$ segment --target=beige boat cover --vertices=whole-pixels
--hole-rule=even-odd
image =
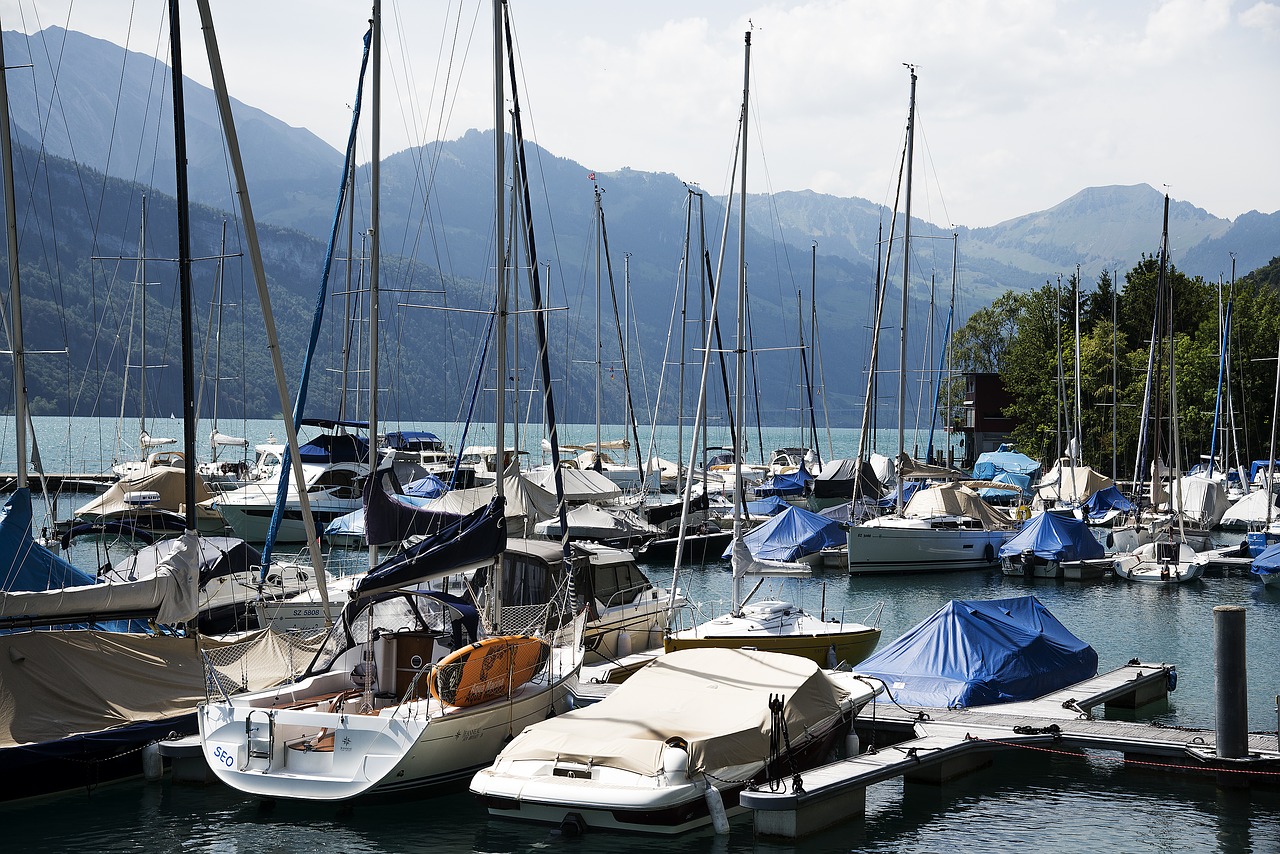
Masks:
[[[768,760],[771,718],[768,703],[771,694],[784,694],[787,726],[793,738],[838,713],[848,693],[834,682],[811,660],[787,654],[735,649],[688,649],[658,656],[654,662],[632,675],[603,701],[529,726],[500,753],[499,760],[561,760],[614,767],[645,775],[661,774],[665,741],[678,737],[688,742],[690,774]]]
[[[126,500],[127,494],[137,492],[156,492],[160,498],[152,507],[179,513],[185,501],[185,472],[183,468],[162,467],[133,479],[119,480],[98,497],[77,509],[75,513],[77,517],[91,521],[122,517],[146,508],[130,504]],[[197,477],[195,491],[197,504],[213,497],[203,478]]]
[[[234,643],[213,640],[107,632],[75,630],[71,631],[30,631],[0,636],[0,748],[40,742],[193,712],[197,703],[205,701],[205,674],[201,649],[216,664],[228,691],[265,689],[281,683],[304,668],[314,654],[319,639],[306,641],[267,630],[253,633]]]
[[[1088,466],[1081,465],[1071,466],[1069,461],[1060,460],[1041,480],[1036,489],[1038,497],[1043,501],[1078,502],[1083,503],[1094,493],[1113,485],[1113,480]]]
[[[586,502],[599,503],[615,499],[623,495],[620,487],[603,474],[590,470],[561,467],[564,498],[568,503],[581,503]],[[549,467],[530,472],[525,476],[531,481],[553,495],[555,494],[554,473]]]
[[[937,516],[967,516],[979,520],[986,530],[996,530],[1014,527],[1013,522],[983,501],[977,492],[964,486],[956,484],[947,484],[919,490],[909,500],[902,515],[914,518],[929,518]]]
[[[532,536],[534,524],[556,515],[556,504],[554,495],[531,481],[517,470],[511,470],[503,480],[505,501],[504,510],[510,536]],[[495,488],[491,485],[457,490],[451,490],[424,506],[426,510],[464,515],[487,505],[495,493]]]

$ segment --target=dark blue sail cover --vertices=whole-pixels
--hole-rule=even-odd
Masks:
[[[1104,557],[1105,548],[1093,535],[1088,525],[1075,517],[1053,513],[1040,513],[1028,520],[1017,534],[1001,547],[998,554],[1000,558],[1013,557],[1028,551],[1045,560],[1069,561],[1094,559]]]
[[[5,502],[3,514],[0,518],[0,590],[15,592],[20,591],[42,591],[95,584],[97,580],[94,576],[75,567],[35,541],[32,535],[32,512],[29,490],[17,489]]]
[[[790,506],[780,513],[743,535],[743,540],[754,557],[765,560],[792,561],[804,556],[815,553],[828,546],[845,545],[846,536],[839,523],[798,507]],[[721,558],[729,558],[732,552],[732,543],[726,549]]]
[[[506,548],[506,527],[503,497],[497,494],[489,504],[463,516],[452,516],[450,521],[445,521],[446,514],[433,514],[440,523],[435,530],[414,546],[387,559],[371,570],[356,584],[355,593],[362,596],[410,585],[447,575],[459,568],[488,560],[500,554]]]
[[[1129,512],[1135,509],[1134,503],[1120,492],[1117,486],[1112,485],[1091,495],[1084,505],[1084,511],[1090,519],[1100,519],[1113,509],[1123,512]]]
[[[1096,675],[1098,660],[1096,652],[1066,629],[1034,596],[970,601],[953,600],[903,636],[863,661],[857,671],[885,680],[893,701],[906,705],[932,707],[969,707],[1034,699]]]
[[[365,531],[366,542],[372,545],[393,545],[411,536],[429,534],[456,519],[457,514],[436,512],[422,508],[425,499],[407,496],[401,493],[397,476],[391,468],[386,468],[366,480],[364,489]]]

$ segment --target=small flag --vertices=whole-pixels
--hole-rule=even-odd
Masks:
[[[596,175],[594,171],[589,173],[588,178],[588,179],[593,181],[596,179]]]

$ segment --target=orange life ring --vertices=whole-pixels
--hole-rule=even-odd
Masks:
[[[442,704],[467,707],[509,695],[512,690],[527,682],[542,669],[550,655],[550,646],[541,639],[524,635],[510,635],[488,638],[454,651],[439,662],[430,685],[431,694]]]

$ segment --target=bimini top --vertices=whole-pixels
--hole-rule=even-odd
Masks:
[[[1098,659],[1096,652],[1064,627],[1034,596],[1002,599],[951,602],[885,648],[873,654],[858,666],[858,672],[883,679],[894,702],[909,706],[942,707],[969,707],[1033,699],[1096,675]]]
[[[999,549],[999,558],[1014,557],[1028,551],[1045,560],[1070,561],[1101,558],[1105,553],[1104,547],[1094,536],[1086,523],[1072,516],[1046,512],[1035,515],[1026,522],[1018,533]]]
[[[601,702],[530,725],[500,753],[498,760],[558,760],[618,768],[649,776],[662,773],[664,745],[671,739],[681,739],[688,743],[690,773],[764,761],[769,754],[771,695],[782,694],[786,697],[785,716],[789,733],[799,733],[837,713],[848,694],[811,660],[788,654],[748,650],[707,648],[683,650],[664,654],[626,680]]]

